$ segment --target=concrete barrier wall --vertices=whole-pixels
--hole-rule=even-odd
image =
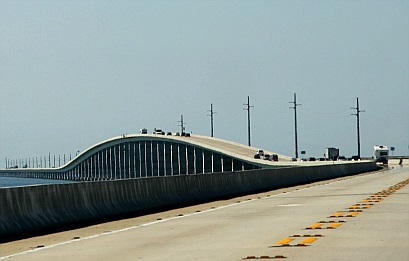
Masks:
[[[202,200],[207,200],[225,196],[230,196],[260,190],[270,189],[344,176],[370,171],[378,169],[374,162],[359,162],[361,163],[273,169],[193,175],[185,175],[169,177],[159,177],[123,180],[86,182],[7,188],[0,189],[0,236],[11,235],[84,221],[159,207]]]

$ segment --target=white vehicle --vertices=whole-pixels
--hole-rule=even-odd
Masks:
[[[265,156],[268,155],[264,153],[264,150],[260,149],[259,149],[254,156],[255,159],[264,159],[262,158],[266,159]],[[268,157],[270,156],[269,154]]]
[[[257,153],[258,155],[263,156],[264,156],[264,150],[260,149],[257,151]]]
[[[141,128],[139,133],[142,134],[147,134],[147,129],[146,128],[142,128],[142,130]]]
[[[374,158],[376,162],[381,162],[384,164],[388,164],[389,152],[389,148],[386,146],[381,145],[378,145],[374,146],[373,158]]]

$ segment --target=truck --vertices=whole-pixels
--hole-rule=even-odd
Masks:
[[[330,160],[335,161],[338,159],[339,155],[339,149],[337,148],[329,147],[331,148],[327,148],[326,147],[324,156],[326,160]]]
[[[375,145],[374,148],[373,154],[373,158],[374,158],[376,162],[380,162],[384,164],[388,164],[389,154],[389,149],[387,146],[379,145]]]

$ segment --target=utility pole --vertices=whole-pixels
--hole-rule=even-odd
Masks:
[[[247,110],[248,114],[248,146],[251,146],[251,135],[250,118],[250,108],[254,107],[255,106],[250,106],[250,99],[248,95],[248,100],[247,104],[242,104],[247,106],[248,107],[242,110]]]
[[[184,134],[185,130],[184,124],[185,124],[187,123],[183,123],[185,122],[183,120],[183,115],[181,115],[181,120],[177,122],[179,122],[182,123],[178,126],[181,126],[181,136],[183,132]]]
[[[357,118],[357,138],[358,154],[358,158],[362,157],[361,156],[360,149],[360,112],[366,112],[363,110],[361,111],[359,108],[359,98],[356,98],[356,107],[351,107],[351,109],[355,109],[356,111],[356,113],[350,115],[355,115]]]
[[[210,111],[208,110],[210,113],[210,114],[206,115],[211,117],[211,137],[214,137],[214,128],[213,119],[213,115],[217,113],[213,111],[213,104],[211,104],[211,108]]]
[[[297,106],[301,105],[302,104],[297,104],[296,99],[296,93],[294,93],[294,101],[290,101],[289,103],[293,103],[294,106],[288,108],[294,109],[294,113],[295,131],[295,158],[298,158],[298,141],[297,124]]]

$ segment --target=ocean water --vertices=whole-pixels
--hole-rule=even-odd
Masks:
[[[7,187],[27,186],[32,185],[56,184],[71,183],[75,181],[60,180],[46,179],[25,178],[4,177],[0,177],[0,188]]]

